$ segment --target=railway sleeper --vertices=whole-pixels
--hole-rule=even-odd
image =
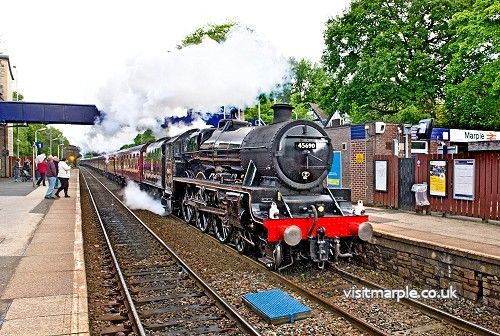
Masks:
[[[153,302],[163,301],[168,300],[184,298],[191,297],[201,297],[205,295],[203,292],[195,292],[193,293],[183,293],[167,295],[155,296],[144,297],[135,299],[134,301],[138,304],[143,304]]]
[[[144,317],[149,317],[160,314],[164,313],[179,312],[177,311],[190,310],[194,311],[197,310],[203,310],[215,306],[212,304],[189,304],[191,305],[187,305],[171,306],[162,308],[152,309],[141,311],[141,315]]]
[[[215,321],[224,319],[226,316],[219,314],[217,315],[198,315],[190,317],[182,318],[164,322],[162,323],[149,323],[145,322],[144,327],[150,330],[161,330],[172,327],[191,322]]]

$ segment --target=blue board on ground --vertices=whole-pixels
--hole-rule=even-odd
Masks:
[[[279,324],[288,322],[292,323],[296,320],[305,318],[311,314],[311,309],[294,298],[280,290],[276,289],[275,290],[271,290],[254,293],[250,293],[243,295],[244,302],[260,315],[274,324]]]

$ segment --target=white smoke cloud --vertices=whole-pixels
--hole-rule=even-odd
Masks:
[[[94,147],[103,140],[107,141],[106,147],[124,145],[115,140],[125,138],[127,133],[132,138],[138,130],[152,129],[155,134],[167,132],[161,130],[160,125],[167,116],[185,116],[187,108],[204,111],[216,111],[220,105],[230,105],[242,108],[254,104],[259,93],[272,91],[289,74],[288,61],[282,56],[268,43],[258,38],[256,34],[246,29],[234,29],[228,36],[225,42],[220,44],[207,37],[201,44],[169,52],[161,52],[139,56],[129,61],[125,69],[107,82],[98,93],[98,108],[106,114],[102,123],[94,127],[88,135],[88,146]],[[168,131],[169,135],[179,132],[179,127],[175,126],[173,130]]]
[[[165,211],[159,200],[156,200],[152,197],[146,192],[141,190],[137,183],[132,181],[128,181],[126,186],[123,190],[124,203],[132,210],[140,209],[147,210],[159,215],[164,215]]]

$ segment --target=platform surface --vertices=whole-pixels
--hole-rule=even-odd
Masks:
[[[500,224],[496,223],[484,223],[479,220],[472,218],[452,218],[434,215],[427,215],[395,210],[367,207],[366,212],[369,216],[369,220],[373,225],[375,232],[386,234],[407,239],[420,241],[439,246],[444,248],[466,252],[473,254],[477,254],[500,260]]]
[[[47,188],[42,186],[33,189],[31,182],[16,182],[12,179],[0,179],[0,336],[23,335],[89,335],[88,322],[87,295],[81,226],[81,214],[78,175],[78,170],[72,170],[69,188],[70,198],[51,200],[44,199]]]

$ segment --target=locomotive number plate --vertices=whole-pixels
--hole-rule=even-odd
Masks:
[[[304,149],[316,149],[316,143],[314,142],[295,142],[295,149],[303,150]]]

